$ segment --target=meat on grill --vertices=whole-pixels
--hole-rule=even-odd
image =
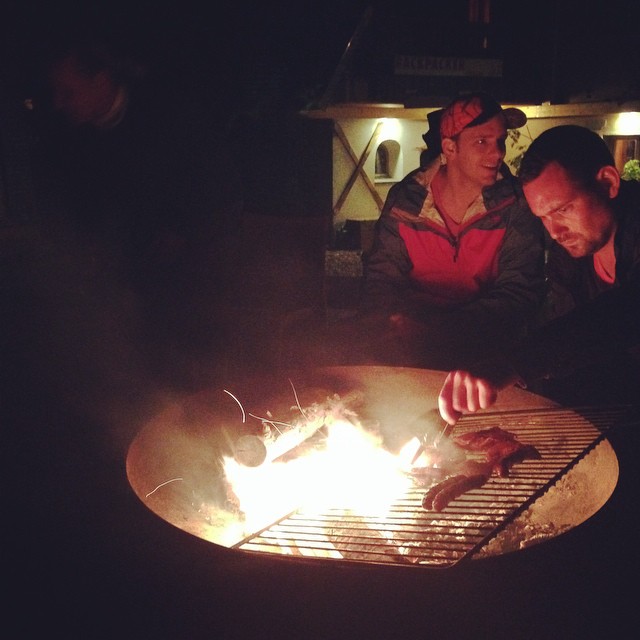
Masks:
[[[513,434],[498,427],[458,435],[453,438],[455,444],[464,450],[483,454],[484,461],[467,459],[452,466],[444,479],[432,486],[425,494],[421,505],[427,510],[442,511],[451,501],[472,489],[480,487],[488,481],[492,474],[507,478],[512,466],[527,459],[541,459],[540,453],[534,446],[521,443]]]
[[[534,446],[521,443],[514,434],[498,427],[454,436],[454,442],[460,447],[468,451],[483,453],[485,461],[493,465],[493,472],[502,477],[507,477],[513,464],[529,459],[540,459],[540,454]]]
[[[441,511],[454,499],[466,492],[472,489],[481,487],[487,481],[489,476],[482,474],[475,475],[457,475],[451,476],[431,487],[424,496],[422,502],[422,506],[427,510]]]

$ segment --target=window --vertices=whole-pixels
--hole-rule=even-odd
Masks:
[[[382,144],[378,146],[376,153],[375,166],[375,175],[376,179],[392,178],[389,169],[389,155],[387,147]]]
[[[400,146],[398,142],[394,140],[385,140],[377,146],[375,157],[375,181],[379,182],[400,180],[402,172]]]

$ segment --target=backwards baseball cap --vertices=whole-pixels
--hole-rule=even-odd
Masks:
[[[525,113],[519,109],[511,107],[504,109],[492,96],[479,92],[457,97],[443,110],[440,120],[440,130],[441,138],[451,138],[456,136],[464,129],[482,124],[497,115],[502,114],[505,119],[507,129],[516,129],[523,126],[527,121]]]

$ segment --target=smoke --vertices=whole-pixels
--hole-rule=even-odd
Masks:
[[[110,449],[119,457],[142,426],[169,402],[209,389],[230,387],[249,376],[268,376],[277,371],[342,363],[342,357],[326,321],[324,302],[324,239],[321,221],[256,216],[248,218],[232,249],[243,258],[230,286],[206,296],[198,285],[192,296],[183,285],[168,286],[163,279],[154,284],[154,293],[142,292],[123,276],[112,248],[89,242],[86,236],[57,222],[54,231],[44,226],[31,248],[15,287],[17,304],[13,305],[14,351],[27,385],[95,427]]]

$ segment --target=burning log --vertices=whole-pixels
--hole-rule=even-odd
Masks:
[[[296,397],[296,404],[289,409],[297,413],[291,420],[283,421],[274,419],[270,413],[265,417],[248,414],[260,422],[260,433],[242,435],[234,443],[234,458],[244,466],[255,467],[276,461],[283,461],[296,456],[304,445],[312,445],[326,436],[326,430],[322,429],[338,419],[347,420],[358,417],[355,409],[363,403],[363,393],[353,392],[342,398],[338,394],[328,395],[323,402],[315,402],[303,408]]]
[[[297,425],[289,425],[284,429],[280,429],[274,434],[270,431],[265,435],[243,435],[236,440],[234,448],[234,457],[237,461],[245,466],[254,467],[282,458],[299,447],[311,438],[327,424],[324,420],[313,420]]]

